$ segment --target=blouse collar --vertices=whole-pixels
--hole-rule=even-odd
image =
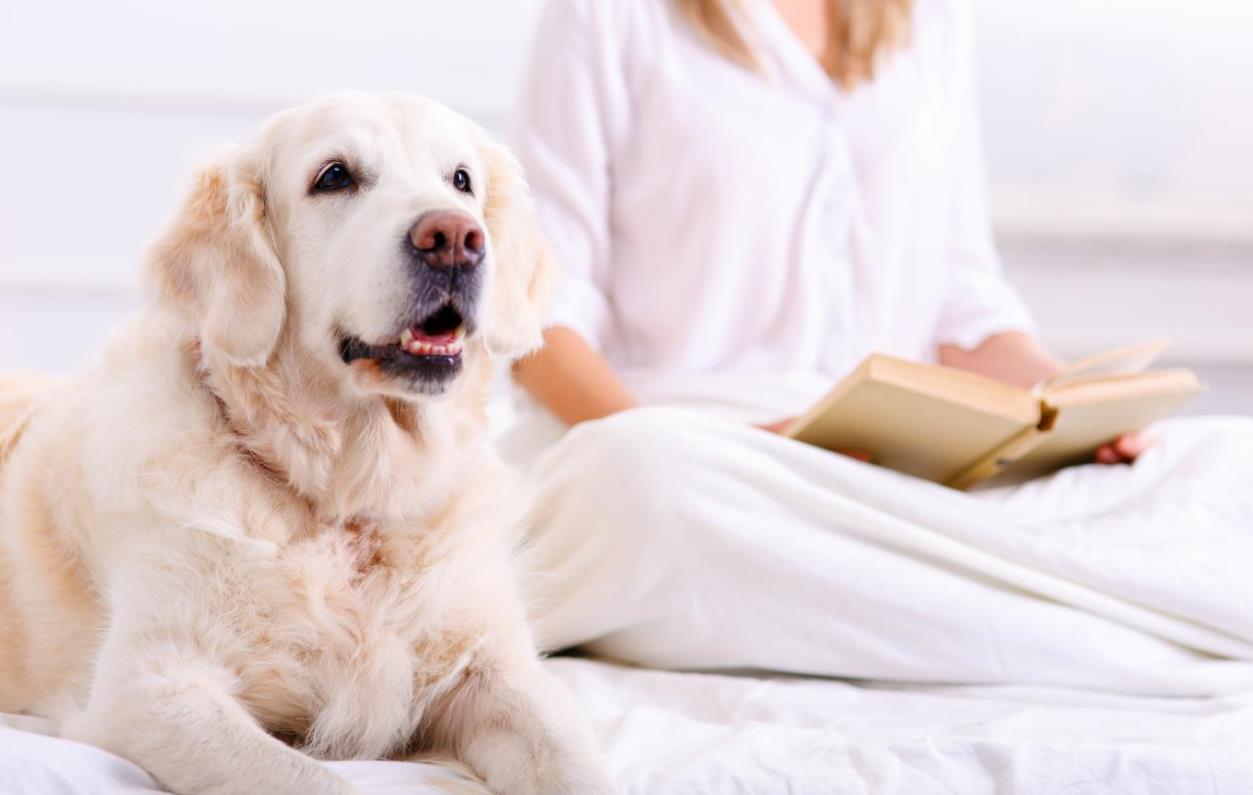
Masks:
[[[771,77],[785,80],[815,101],[829,106],[839,104],[841,97],[840,89],[783,18],[771,0],[745,0],[740,4],[749,27],[748,34]]]

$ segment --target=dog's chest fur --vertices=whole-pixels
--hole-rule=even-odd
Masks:
[[[456,562],[439,558],[426,565],[412,538],[402,543],[373,524],[350,522],[284,546],[250,573],[243,584],[247,591],[238,608],[248,627],[239,659],[242,698],[267,729],[323,758],[387,758],[413,745],[429,707],[456,684],[476,653],[479,636],[449,604],[440,604],[433,583],[451,574]]]

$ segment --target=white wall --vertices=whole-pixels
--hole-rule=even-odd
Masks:
[[[1253,241],[1253,101],[1253,4],[1240,0],[981,0],[979,4],[981,79],[990,166],[995,181],[998,214],[1003,228],[1066,226],[1069,230],[1096,234],[1131,233],[1146,236],[1222,237]]]
[[[1007,270],[1034,306],[1046,338],[1063,352],[1074,353],[1142,338],[1175,336],[1177,357],[1227,373],[1253,373],[1253,107],[1253,4],[1237,0],[979,0],[981,88],[994,213]],[[1253,412],[1253,392],[1231,404]],[[1253,374],[1236,378],[1253,384]]]
[[[0,151],[5,153],[6,179],[0,189],[0,290],[31,286],[100,291],[130,290],[139,250],[169,212],[178,189],[194,162],[225,140],[246,138],[262,119],[282,107],[335,89],[409,90],[434,96],[491,125],[499,125],[507,109],[538,2],[368,0],[352,3],[124,0],[99,3],[46,0],[6,3],[0,25]]]
[[[0,365],[68,369],[87,359],[99,336],[133,301],[138,254],[165,217],[191,165],[223,140],[243,138],[274,109],[337,87],[416,91],[436,96],[499,130],[505,118],[540,0],[363,0],[351,4],[312,0],[109,0],[4,0],[0,12]],[[1253,161],[1244,142],[1253,140],[1253,50],[1247,46],[1253,9],[1238,0],[980,0],[982,84],[995,213],[1013,278],[1026,289],[1051,339],[1071,353],[1170,330],[1186,358],[1253,362],[1253,238]]]

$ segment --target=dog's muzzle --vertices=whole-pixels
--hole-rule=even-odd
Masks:
[[[481,268],[486,255],[486,238],[482,229],[472,217],[458,209],[425,212],[410,229],[402,244],[412,287],[411,302],[394,340],[372,344],[349,334],[341,337],[340,354],[343,361],[350,365],[363,360],[374,365],[384,374],[405,379],[420,392],[439,393],[460,371],[464,340],[475,332],[474,315],[481,287]]]

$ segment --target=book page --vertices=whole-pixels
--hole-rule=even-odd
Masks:
[[[1091,380],[1112,375],[1121,375],[1142,372],[1152,365],[1173,342],[1169,338],[1136,344],[1081,358],[1073,362],[1037,386],[1037,392],[1045,392],[1052,388],[1079,381]]]
[[[1194,397],[1201,388],[1194,374],[1187,370],[1167,370],[1096,381],[1071,383],[1050,393],[1050,403],[1058,415],[1051,433],[1024,457],[1006,468],[1006,480],[1016,481],[1042,475],[1068,465],[1090,462],[1095,449],[1125,433],[1141,430],[1158,419],[1171,413]]]

